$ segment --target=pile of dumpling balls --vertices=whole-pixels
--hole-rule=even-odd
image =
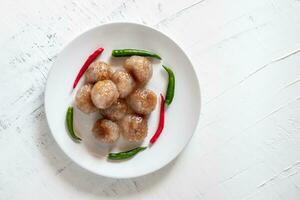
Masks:
[[[121,135],[122,135],[125,140],[132,142],[138,142],[143,140],[147,135],[148,129],[147,120],[150,113],[155,109],[157,102],[157,97],[155,93],[149,89],[145,88],[145,86],[151,78],[153,73],[152,63],[148,58],[140,56],[131,56],[125,60],[123,67],[116,69],[103,61],[96,61],[91,64],[85,73],[86,83],[76,92],[76,105],[78,109],[87,114],[95,112],[99,112],[102,117],[96,121],[92,129],[92,131],[97,139],[105,143],[111,144],[117,141]]]

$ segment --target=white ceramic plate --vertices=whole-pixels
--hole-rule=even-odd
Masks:
[[[195,130],[198,120],[200,109],[200,95],[199,84],[191,62],[183,51],[174,41],[164,34],[152,28],[142,25],[130,23],[111,23],[94,28],[82,34],[71,42],[61,51],[48,76],[47,84],[45,94],[45,107],[48,123],[52,133],[56,141],[63,151],[75,162],[82,167],[97,174],[109,177],[120,178],[126,178],[135,177],[147,174],[159,169],[167,164],[177,156],[188,143]],[[76,89],[72,91],[72,84],[80,68],[90,54],[99,47],[104,47],[105,51],[98,59],[112,63],[114,65],[121,66],[124,59],[120,58],[111,58],[111,53],[112,49],[127,48],[145,49],[159,53],[164,60],[160,61],[153,59],[153,76],[147,87],[155,91],[159,98],[160,93],[165,93],[168,81],[167,74],[160,65],[164,64],[172,68],[176,76],[175,96],[171,106],[167,108],[166,113],[165,127],[160,137],[154,145],[136,156],[132,159],[120,162],[111,162],[106,159],[107,153],[111,151],[121,151],[128,150],[141,144],[133,144],[120,141],[115,145],[111,146],[102,144],[94,138],[91,129],[99,114],[86,115],[82,113],[74,107],[74,128],[84,140],[79,144],[74,142],[70,139],[65,126],[65,118],[67,107],[74,103],[74,97],[78,88],[84,83],[84,78],[82,78]],[[142,145],[147,145],[152,136],[157,128],[159,115],[159,101],[157,107],[151,115],[148,122],[148,135]]]

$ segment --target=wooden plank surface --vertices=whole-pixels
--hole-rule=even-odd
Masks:
[[[73,199],[175,199],[232,200],[236,199],[259,200],[267,199],[278,200],[300,200],[300,109],[300,0],[225,0],[221,1],[213,0],[152,0],[127,0],[104,1],[88,0],[25,0],[1,1],[0,36],[0,84],[1,88],[0,103],[0,199],[10,200],[29,199]],[[180,157],[163,169],[148,176],[126,180],[119,180],[100,177],[83,170],[64,155],[52,138],[46,122],[43,104],[44,90],[48,71],[62,47],[82,32],[100,24],[113,21],[132,21],[152,26],[170,35],[185,49],[192,59],[201,84],[202,102],[200,122],[192,141]]]

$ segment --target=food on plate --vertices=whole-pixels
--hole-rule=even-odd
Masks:
[[[134,78],[140,85],[144,85],[151,79],[153,72],[152,65],[149,59],[145,57],[137,56],[131,56],[131,57],[125,60],[124,67],[129,73],[131,73]]]
[[[112,56],[117,57],[124,57],[136,55],[140,56],[153,57],[159,59],[161,59],[161,57],[157,54],[156,53],[145,50],[133,49],[117,49],[112,51]]]
[[[124,98],[130,94],[133,90],[135,86],[135,82],[131,75],[127,72],[124,70],[116,70],[118,71],[114,72],[111,78],[111,80],[115,83],[117,87],[121,98]]]
[[[92,101],[91,97],[91,93],[93,85],[91,84],[86,84],[79,89],[76,94],[75,101],[78,109],[87,114],[97,111],[99,109],[97,109]]]
[[[99,48],[91,54],[85,62],[83,66],[81,68],[75,79],[74,83],[73,84],[73,89],[75,88],[78,83],[80,79],[83,75],[84,73],[88,68],[91,63],[100,55],[101,55],[104,50],[104,48]]]
[[[102,117],[109,119],[113,121],[117,121],[121,119],[125,116],[128,111],[128,107],[126,101],[123,99],[119,99],[108,108],[104,109],[100,109],[100,113],[104,116]]]
[[[147,135],[148,128],[147,123],[147,119],[138,115],[134,114],[128,114],[124,117],[123,117],[119,123],[121,131],[121,133],[126,140],[133,142],[138,142],[143,140]]]
[[[100,119],[96,121],[92,130],[95,135],[95,137],[105,143],[111,144],[117,141],[120,135],[120,130],[118,124],[110,120],[104,119]]]
[[[73,107],[68,107],[66,117],[66,123],[68,131],[70,136],[74,141],[78,142],[82,139],[77,136],[76,135],[73,128]]]
[[[150,140],[150,144],[154,144],[159,137],[162,132],[163,128],[164,128],[165,108],[165,103],[164,96],[161,94],[160,93],[161,101],[160,110],[159,123],[158,127],[155,133]]]
[[[95,83],[102,80],[108,80],[110,77],[111,72],[111,68],[107,63],[100,61],[95,61],[90,65],[86,71],[85,75],[86,77],[86,82],[89,83]]]
[[[112,56],[117,57],[129,57],[125,61],[122,69],[114,70],[114,67],[102,61],[94,61],[103,52],[103,48],[99,48],[89,57],[79,72],[73,85],[74,88],[85,71],[86,80],[86,84],[81,87],[77,92],[75,99],[78,109],[87,114],[94,112],[98,110],[103,118],[97,120],[92,129],[95,137],[104,143],[111,144],[116,142],[122,134],[124,139],[130,142],[141,142],[146,138],[148,130],[148,124],[147,116],[155,109],[157,102],[157,96],[153,91],[145,87],[153,75],[152,63],[147,57],[162,58],[157,54],[149,51],[134,49],[121,49],[113,50]],[[159,121],[157,129],[155,133],[150,140],[150,145],[154,144],[162,133],[164,127],[165,105],[170,105],[174,99],[175,81],[175,76],[172,69],[163,65],[163,67],[168,74],[168,85],[166,93],[166,100],[161,93]],[[115,160],[129,159],[148,147],[138,147],[128,151],[108,154],[108,159]],[[75,133],[73,129],[73,108],[69,107],[66,117],[66,124],[71,137],[76,141],[82,140]]]
[[[133,149],[132,149],[128,151],[115,153],[109,153],[108,158],[108,159],[113,160],[121,160],[131,158],[140,152],[145,150],[148,147],[138,147]]]
[[[146,115],[146,114],[150,114],[155,108],[157,103],[157,98],[155,93],[149,89],[144,88],[140,88],[136,90],[128,97],[128,103],[130,106],[136,113]]]
[[[165,103],[168,105],[170,105],[172,102],[174,97],[175,87],[175,77],[174,73],[171,68],[167,67],[163,65],[163,68],[167,71],[168,75],[168,85],[166,95]]]
[[[119,94],[116,85],[110,80],[105,80],[101,81],[98,81],[93,87],[91,91],[91,97],[92,101],[96,107],[101,109],[105,109],[109,107],[115,102],[116,102],[119,96]]]

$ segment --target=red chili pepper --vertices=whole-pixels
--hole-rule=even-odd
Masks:
[[[164,117],[165,111],[165,102],[164,97],[161,93],[160,95],[161,99],[160,112],[159,124],[157,129],[155,133],[151,139],[150,142],[150,144],[154,144],[159,137],[162,132],[162,131],[164,127],[164,121],[165,115]]]
[[[79,81],[82,76],[92,62],[104,51],[104,48],[99,48],[91,54],[85,62],[81,69],[80,70],[73,84],[73,89],[75,88]]]

